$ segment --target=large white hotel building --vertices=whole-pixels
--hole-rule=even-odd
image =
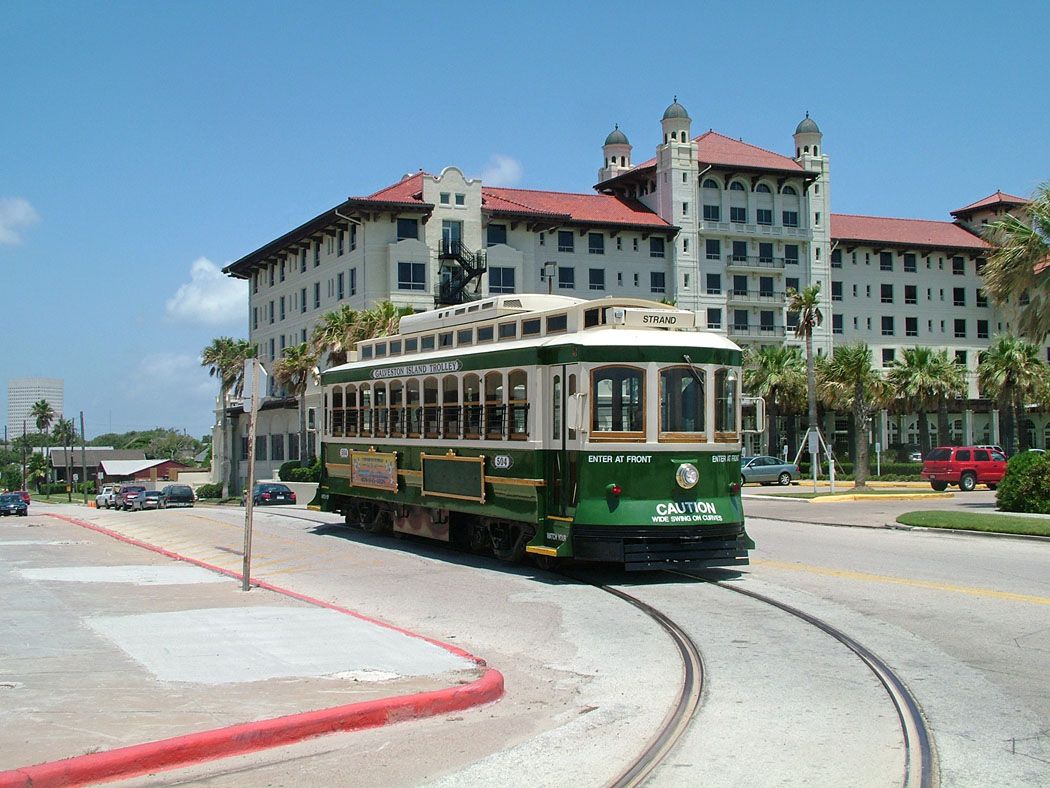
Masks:
[[[654,158],[635,164],[627,135],[616,127],[605,140],[597,186],[578,194],[490,186],[450,166],[438,174],[418,172],[365,197],[352,197],[227,266],[226,274],[247,280],[250,289],[249,336],[267,366],[287,347],[307,340],[320,316],[344,303],[361,310],[384,298],[422,310],[491,294],[547,291],[582,298],[622,295],[671,300],[698,313],[699,323],[744,345],[793,342],[794,317],[785,311],[785,291],[820,282],[825,320],[813,339],[822,354],[837,344],[864,341],[872,347],[875,364],[887,365],[904,346],[925,345],[948,349],[970,373],[969,398],[954,406],[950,424],[956,442],[999,442],[993,404],[979,395],[976,373],[979,352],[1009,327],[1008,317],[991,305],[982,292],[980,272],[990,247],[978,236],[983,224],[1023,205],[1025,199],[998,192],[951,212],[953,222],[832,214],[830,163],[817,122],[807,116],[797,126],[786,156],[710,131],[694,136],[688,111],[676,100],[664,112]],[[260,478],[298,454],[296,405],[275,395],[260,423]],[[876,439],[888,445],[919,442],[915,417],[884,413],[876,426]],[[1050,417],[1031,413],[1026,425],[1033,446],[1050,444]],[[244,479],[244,435],[230,475]],[[844,445],[848,420],[841,413],[839,423],[825,425]],[[307,394],[309,409],[317,410],[316,394]]]

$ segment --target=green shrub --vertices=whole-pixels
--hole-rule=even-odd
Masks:
[[[997,501],[999,508],[1004,511],[1050,514],[1050,456],[1036,452],[1020,452],[1008,461],[1006,474],[998,486]]]
[[[285,462],[280,466],[278,473],[278,478],[282,481],[293,481],[291,475],[293,472],[301,467],[301,463],[295,459],[291,461]]]
[[[200,486],[195,490],[199,499],[219,499],[222,495],[222,484],[205,484]]]
[[[299,482],[318,482],[320,479],[321,466],[318,460],[314,464],[308,467],[298,467],[291,469],[287,479],[283,476],[281,478],[286,481]]]

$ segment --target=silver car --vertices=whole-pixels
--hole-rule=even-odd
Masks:
[[[778,458],[770,456],[759,455],[748,458],[742,458],[741,471],[742,483],[757,482],[765,485],[776,483],[785,486],[798,479],[800,475],[799,467],[792,463],[785,462]]]

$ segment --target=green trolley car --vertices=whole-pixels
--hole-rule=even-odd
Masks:
[[[723,336],[694,330],[695,314],[655,302],[621,297],[587,301],[555,295],[521,295],[497,297],[402,318],[399,334],[358,343],[356,360],[323,372],[323,472],[314,508],[343,514],[347,522],[373,532],[394,531],[446,541],[512,561],[531,553],[545,567],[564,559],[621,563],[628,569],[746,565],[752,542],[745,531],[740,492],[741,415],[740,348]]]

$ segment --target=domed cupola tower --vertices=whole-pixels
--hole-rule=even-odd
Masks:
[[[607,137],[603,146],[604,165],[599,172],[599,181],[603,182],[631,169],[631,157],[632,147],[626,135],[619,128],[617,124]]]
[[[684,106],[680,104],[675,96],[672,104],[667,107],[662,116],[663,143],[679,142],[683,143],[690,141],[690,126],[691,120]]]
[[[805,155],[819,156],[822,142],[822,135],[818,126],[807,111],[805,118],[797,125],[794,137],[797,160]]]

